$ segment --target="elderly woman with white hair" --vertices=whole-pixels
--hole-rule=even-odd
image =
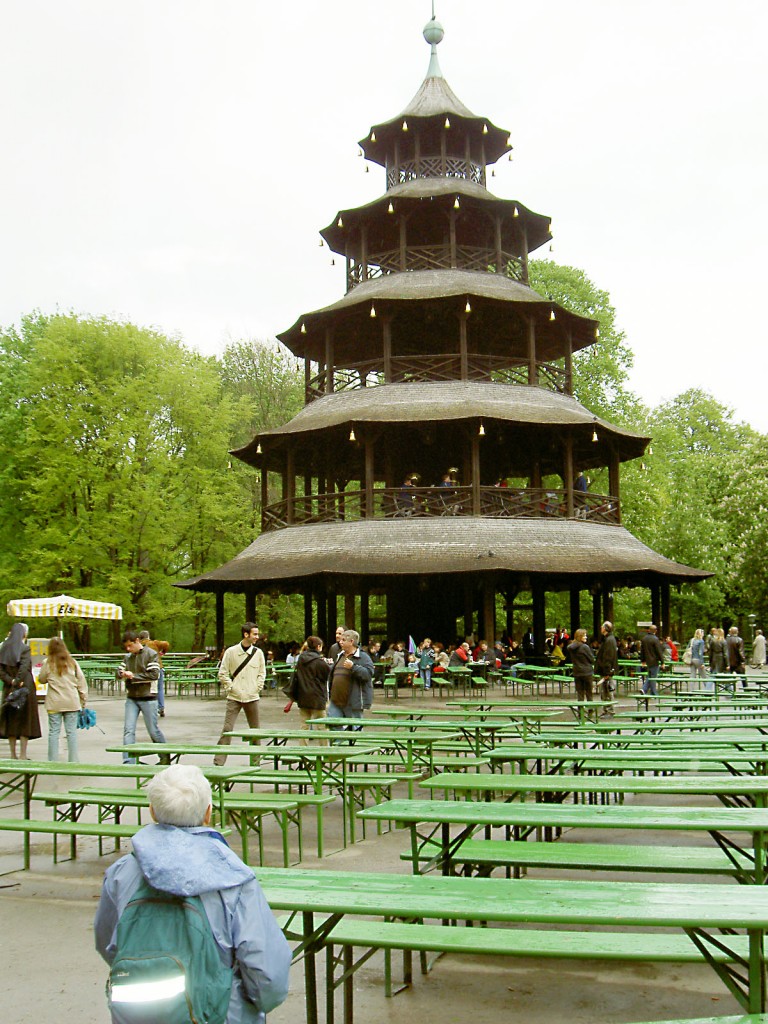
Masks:
[[[157,774],[147,786],[151,814],[155,823],[140,830],[133,838],[133,854],[121,858],[107,870],[94,926],[97,952],[110,964],[117,951],[117,926],[122,913],[143,880],[156,889],[182,897],[200,896],[223,965],[235,968],[226,1024],[263,1024],[267,1013],[282,1003],[287,995],[291,952],[251,869],[231,850],[220,833],[210,826],[212,806],[210,785],[198,766],[174,765]]]

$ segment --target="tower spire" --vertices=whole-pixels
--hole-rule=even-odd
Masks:
[[[441,24],[436,20],[433,0],[432,5],[432,17],[423,30],[423,35],[425,39],[431,46],[431,55],[426,78],[443,78],[437,54],[437,45],[441,42],[444,37],[444,30]]]

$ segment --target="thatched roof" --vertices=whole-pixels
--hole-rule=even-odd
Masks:
[[[239,592],[250,586],[265,590],[270,583],[305,582],[312,577],[364,577],[371,581],[394,576],[428,576],[506,572],[524,575],[541,574],[555,580],[609,578],[614,585],[639,585],[654,582],[696,582],[713,574],[671,561],[648,548],[622,527],[595,524],[579,520],[508,520],[463,518],[443,519],[367,520],[345,523],[299,526],[263,534],[231,561],[180,586],[202,591],[229,590]]]
[[[231,453],[247,462],[254,461],[257,444],[266,439],[300,435],[342,428],[348,432],[351,426],[363,423],[437,424],[482,419],[488,429],[493,421],[530,426],[572,427],[575,433],[583,426],[584,439],[592,446],[591,435],[593,429],[617,445],[622,461],[641,456],[650,439],[599,419],[570,396],[537,387],[477,382],[452,382],[402,383],[340,392],[323,396],[307,405],[289,423],[257,435],[246,445]]]
[[[572,336],[573,350],[577,351],[594,343],[598,322],[569,311],[520,282],[501,274],[457,269],[441,269],[389,274],[360,284],[331,305],[303,314],[289,329],[276,335],[296,356],[318,358],[310,350],[322,343],[326,326],[333,325],[338,364],[338,352],[350,346],[361,359],[368,346],[367,332],[380,330],[370,318],[371,305],[380,313],[402,304],[419,304],[437,300],[488,300],[488,338],[503,334],[502,325],[509,322],[510,315],[521,310],[538,318],[537,349],[540,359],[557,358],[562,355],[563,341],[549,322],[550,311],[554,309],[559,324],[569,326]],[[494,315],[499,322],[498,328],[493,321]],[[306,326],[306,333],[301,332],[302,324]]]
[[[493,124],[489,119],[476,116],[458,98],[442,75],[428,75],[413,98],[401,113],[389,120],[373,126],[365,139],[360,140],[359,144],[369,160],[384,165],[388,147],[394,134],[402,132],[402,121],[433,121],[442,129],[445,116],[449,117],[454,130],[461,128],[482,138],[486,153],[486,158],[489,163],[495,162],[501,155],[509,150],[509,133]]]
[[[508,214],[511,218],[517,208],[516,223],[525,227],[529,253],[551,240],[549,217],[530,210],[517,200],[505,199],[495,196],[483,186],[468,179],[461,178],[422,177],[392,187],[384,194],[364,205],[339,211],[328,226],[319,232],[333,251],[343,254],[349,232],[357,223],[377,213],[386,214],[390,202],[416,202],[438,197],[448,197],[476,201],[484,204],[491,216]],[[394,222],[391,226],[392,231],[399,230]],[[343,227],[337,226],[341,218]]]

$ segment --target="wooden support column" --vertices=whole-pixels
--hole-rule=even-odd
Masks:
[[[452,208],[449,214],[449,250],[450,268],[457,268],[457,253],[456,230],[456,211]]]
[[[311,361],[309,357],[305,355],[304,362],[304,377],[305,399],[305,403],[309,402],[311,375]]]
[[[416,176],[420,178],[421,166],[421,155],[420,134],[416,131],[414,138],[414,164]]]
[[[601,591],[599,585],[592,588],[592,633],[594,637],[601,637],[601,626],[603,620],[601,616]]]
[[[543,656],[545,651],[546,627],[546,595],[544,581],[534,576],[532,581],[533,625],[534,648],[536,656]]]
[[[374,518],[375,513],[374,502],[374,444],[372,439],[366,437],[364,453],[365,461],[365,478],[364,482],[365,498],[365,518],[369,519]]]
[[[471,476],[472,498],[472,512],[473,516],[480,516],[481,512],[480,483],[480,444],[481,440],[476,427],[471,439]]]
[[[400,270],[404,272],[407,268],[407,227],[406,218],[404,213],[400,213],[399,218],[399,239],[400,261]]]
[[[393,379],[392,374],[392,331],[391,316],[387,315],[381,317],[382,329],[383,353],[384,377],[387,384],[392,383]]]
[[[333,339],[333,332],[331,327],[327,327],[325,331],[325,356],[326,370],[325,391],[329,394],[333,393],[334,387],[334,362]]]
[[[569,603],[570,633],[572,639],[576,629],[580,627],[580,589],[578,583],[572,583],[569,592]]]
[[[459,343],[460,365],[460,379],[465,381],[469,379],[468,362],[468,332],[467,328],[468,314],[463,309],[459,314]]]
[[[614,622],[614,601],[613,592],[608,582],[603,584],[603,596],[602,607],[603,621],[609,621]]]
[[[360,628],[361,642],[366,645],[370,642],[370,592],[367,586],[361,587],[360,606]]]
[[[486,577],[483,581],[482,610],[482,624],[480,628],[480,635],[479,639],[486,639],[491,647],[492,647],[496,638],[496,607],[495,600],[496,594],[494,581]]]
[[[655,584],[650,585],[651,607],[651,621],[659,627],[659,633],[661,633],[661,595],[659,586]]]
[[[522,243],[521,252],[521,256],[523,272],[523,283],[528,284],[529,280],[528,251],[527,229],[524,221],[521,225],[521,237]]]
[[[539,453],[534,453],[531,462],[530,487],[538,489],[542,487],[541,463]]]
[[[305,586],[303,594],[304,628],[304,638],[314,634],[313,627],[313,609],[312,590],[311,586]]]
[[[344,623],[348,629],[355,629],[357,621],[356,610],[356,600],[353,592],[347,590],[344,594]]]
[[[670,584],[666,579],[659,584],[660,592],[661,609],[660,616],[660,631],[662,642],[665,636],[671,636]]]
[[[538,378],[536,348],[536,334],[535,321],[533,316],[528,316],[528,384],[534,386],[538,384]]]
[[[617,505],[616,514],[618,523],[621,523],[620,500],[620,466],[619,453],[614,447],[610,452],[609,475],[609,486],[610,494],[617,499]]]
[[[506,275],[506,268],[504,265],[502,245],[502,223],[501,218],[498,214],[494,220],[496,257],[497,269],[496,273]]]
[[[325,637],[327,647],[330,647],[335,641],[335,630],[338,623],[338,616],[337,595],[334,588],[330,587],[326,597],[327,607],[327,622],[328,636]]]
[[[293,446],[289,443],[286,455],[285,488],[284,497],[286,501],[286,521],[289,526],[293,525],[295,521],[295,479],[294,456]]]
[[[474,631],[474,595],[472,582],[469,580],[465,580],[463,589],[464,607],[464,612],[463,616],[464,622],[464,638],[470,636]]]
[[[566,339],[564,357],[565,379],[565,393],[569,395],[573,395],[573,345],[572,332],[570,326],[565,331]]]
[[[566,493],[566,514],[569,519],[574,518],[574,476],[573,453],[573,439],[572,434],[568,433],[565,440],[564,465],[564,482]]]
[[[318,634],[325,642],[327,650],[330,645],[328,642],[328,628],[327,603],[322,581],[315,585],[317,611],[317,622]]]
[[[225,646],[224,625],[224,593],[218,589],[215,593],[215,621],[216,655],[220,655],[223,651]]]
[[[245,591],[245,621],[256,622],[256,595],[254,590],[250,589]]]
[[[268,504],[268,473],[265,467],[262,465],[260,472],[260,489],[261,513],[262,531],[264,530],[266,521],[265,516],[265,510]]]
[[[362,281],[366,281],[368,278],[368,242],[367,223],[362,223],[360,231],[361,257],[361,275]]]

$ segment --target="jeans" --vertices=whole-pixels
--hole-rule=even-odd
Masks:
[[[158,725],[158,703],[156,699],[138,701],[128,697],[125,703],[125,708],[123,742],[124,745],[135,743],[136,725],[140,713],[143,718],[147,731],[153,743],[166,743],[165,738]],[[136,763],[136,759],[126,752],[123,756],[123,763]]]
[[[424,688],[430,688],[431,686],[432,667],[428,666],[419,669],[419,674],[422,679],[424,683]]]
[[[164,679],[164,670],[161,666],[158,681],[158,697],[157,695],[158,711],[164,712],[165,706]]]
[[[327,717],[331,718],[348,719],[354,719],[359,720],[363,718],[363,709],[354,709],[347,706],[340,708],[330,700],[327,711]],[[359,731],[361,727],[351,724],[344,726],[340,725],[331,725],[327,728],[336,730],[343,729],[354,731]]]
[[[77,726],[78,716],[78,711],[68,711],[66,712],[51,712],[48,716],[49,731],[48,736],[48,761],[58,761],[59,743],[62,721],[63,720],[67,741],[68,762],[78,762]]]
[[[657,695],[656,681],[659,675],[660,669],[659,665],[648,666],[646,671],[647,673],[646,678],[643,684],[643,693],[647,695]]]

